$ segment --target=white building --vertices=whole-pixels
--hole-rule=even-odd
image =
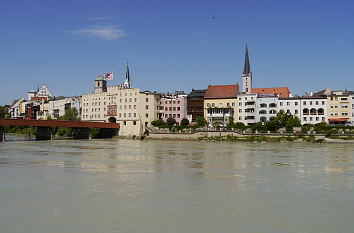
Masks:
[[[278,112],[279,104],[278,97],[276,96],[258,96],[258,98],[256,100],[256,122],[263,122],[270,121],[275,118]]]
[[[56,119],[61,116],[65,115],[65,111],[70,108],[74,108],[77,110],[79,117],[81,114],[81,97],[77,97],[76,96],[72,97],[60,97],[52,99],[48,101],[46,101],[42,100],[42,102],[40,106],[40,110],[37,115],[37,119],[46,119],[49,117],[53,118],[51,119]]]
[[[247,125],[253,124],[257,122],[256,119],[256,103],[258,94],[256,93],[240,93],[237,95],[238,103],[238,122],[241,122]]]
[[[327,97],[317,96],[303,96],[301,97],[283,98],[279,98],[279,111],[282,110],[287,113],[296,116],[301,120],[301,124],[317,124],[323,122],[328,122],[327,115]]]
[[[351,116],[350,118],[351,124],[349,125],[354,126],[354,92],[350,92],[349,99],[350,97],[350,104],[351,114],[350,112]]]
[[[10,112],[11,118],[22,118],[21,113],[22,107],[22,103],[26,100],[23,98],[19,98],[21,99],[18,99],[14,101],[13,102],[10,107]]]
[[[151,121],[161,118],[162,112],[160,109],[161,103],[161,97],[158,93],[143,92],[138,88],[131,88],[129,73],[129,70],[127,66],[127,73],[125,83],[118,86],[106,86],[106,82],[101,76],[95,80],[95,89],[94,93],[86,94],[82,95],[82,107],[81,120],[86,121],[95,121],[120,123],[119,135],[127,136],[130,135],[142,135],[148,130],[151,125]]]
[[[30,90],[28,93],[28,99],[29,101],[33,100],[44,99],[46,100],[52,98],[52,94],[51,93],[46,85],[42,85],[41,87],[36,90],[38,91]]]

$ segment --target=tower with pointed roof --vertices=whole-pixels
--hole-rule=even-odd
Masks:
[[[246,48],[245,59],[243,75],[243,92],[247,93],[251,93],[252,87],[252,74],[250,69],[250,65],[248,52],[247,41],[246,44]]]
[[[127,63],[126,78],[124,84],[123,84],[125,88],[131,88],[130,78],[129,71],[128,63]]]

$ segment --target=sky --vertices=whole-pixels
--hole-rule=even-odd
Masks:
[[[212,0],[190,1],[180,0],[123,0],[59,0],[0,0],[0,105],[9,104],[15,99],[22,97],[27,98],[27,92],[42,84],[46,84],[54,96],[74,96],[92,92],[95,78],[100,74],[115,71],[115,81],[108,81],[108,85],[116,85],[124,81],[127,61],[129,65],[132,85],[144,91],[172,92],[176,90],[183,90],[188,93],[193,89],[206,89],[208,85],[242,84],[242,77],[246,40],[248,45],[253,82],[253,87],[274,87],[287,86],[292,93],[299,94],[311,91],[318,91],[329,87],[333,90],[347,89],[354,90],[354,1],[270,0],[257,1],[253,0],[234,1]]]

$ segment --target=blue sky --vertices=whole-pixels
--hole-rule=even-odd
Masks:
[[[0,0],[0,104],[9,104],[12,100],[22,96],[26,98],[28,90],[34,89],[40,84],[46,84],[54,95],[72,96],[91,92],[93,88],[93,80],[100,74],[110,71],[116,71],[115,82],[110,81],[109,85],[123,82],[125,71],[125,61],[129,62],[132,86],[147,90],[164,92],[178,90],[203,89],[210,85],[241,83],[244,59],[245,41],[248,41],[251,66],[254,87],[288,86],[292,92],[301,94],[306,91],[316,91],[329,87],[333,89],[354,89],[354,1],[274,1],[270,0],[258,1],[183,1],[118,0],[112,1],[79,1]]]

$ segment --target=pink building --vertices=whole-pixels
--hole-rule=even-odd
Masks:
[[[173,118],[177,121],[175,122],[179,124],[183,118],[187,118],[187,95],[182,92],[176,92],[175,94],[167,95],[161,98],[161,105],[163,108],[162,120],[167,121],[168,118]]]

